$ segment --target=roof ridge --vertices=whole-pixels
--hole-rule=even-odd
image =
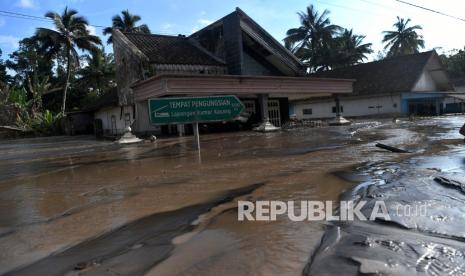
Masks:
[[[273,36],[265,29],[252,18],[246,13],[241,9],[238,7],[236,7],[235,12],[239,14],[238,15],[246,18],[262,32],[271,39],[271,41],[284,51],[285,53],[295,61],[301,65],[303,65],[303,62],[298,58],[288,49],[282,44]]]
[[[149,33],[151,34],[143,33],[125,32],[121,32],[125,35],[137,35],[142,36],[159,37],[177,38],[180,39],[187,39],[188,37],[184,35],[171,35],[161,34],[157,34]]]
[[[349,66],[342,67],[330,70],[328,71],[338,70],[347,68],[351,67],[350,68],[367,65],[370,64],[382,63],[383,62],[390,61],[407,57],[411,57],[416,56],[427,54],[431,54],[435,52],[435,50],[431,50],[429,51],[421,52],[412,54],[396,56],[392,57],[388,57],[378,60],[356,64]]]

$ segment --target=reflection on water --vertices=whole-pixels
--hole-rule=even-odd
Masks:
[[[0,142],[0,247],[12,249],[0,253],[0,273],[31,262],[150,214],[173,210],[207,201],[223,191],[256,183],[265,183],[265,186],[245,197],[250,200],[337,200],[340,194],[361,182],[356,178],[344,177],[332,172],[344,171],[362,162],[376,162],[397,158],[397,155],[376,150],[372,145],[377,141],[420,148],[418,144],[424,137],[416,128],[427,128],[438,123],[425,121],[420,124],[405,122],[395,125],[387,121],[361,122],[351,126],[314,129],[302,129],[266,134],[248,132],[207,135],[201,137],[201,159],[196,151],[192,151],[192,141],[189,137],[170,139],[130,146],[122,146],[107,142],[97,142],[88,137],[56,137]],[[179,239],[172,255],[148,273],[154,275],[179,273],[211,275],[218,274],[300,274],[310,255],[321,239],[324,224],[313,222],[295,223],[284,219],[273,222],[237,222],[233,201],[217,207],[200,220],[195,233]],[[451,117],[441,119],[447,132],[457,126],[459,119]]]

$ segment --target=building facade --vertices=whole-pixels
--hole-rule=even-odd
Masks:
[[[341,108],[341,114],[346,117],[373,116],[405,116],[413,114],[420,115],[438,115],[445,112],[445,106],[448,95],[454,91],[439,57],[435,51],[427,52],[386,59],[328,71],[315,73],[311,76],[330,78],[348,78],[355,79],[353,94],[339,96]],[[335,116],[335,106],[333,98],[325,97],[316,99],[293,101],[291,105],[291,110],[298,118],[303,119],[330,118]]]
[[[116,70],[118,106],[101,107],[96,113],[96,118],[100,119],[105,132],[120,134],[121,128],[130,125],[135,132],[140,134],[159,133],[181,133],[189,130],[184,125],[154,125],[149,122],[148,100],[152,98],[175,96],[236,95],[243,102],[248,120],[242,125],[249,128],[272,124],[279,127],[289,119],[289,103],[295,100],[351,93],[353,80],[347,79],[329,79],[305,76],[305,67],[296,57],[239,8],[213,23],[189,36],[180,35],[172,36],[148,34],[123,33],[118,30],[113,30],[113,42]],[[230,124],[225,122],[221,125]]]

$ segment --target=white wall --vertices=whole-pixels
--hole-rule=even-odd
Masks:
[[[130,120],[129,126],[134,122],[133,115],[133,110],[132,106],[124,106],[122,114],[121,113],[121,107],[111,107],[103,108],[94,113],[94,119],[102,119],[102,126],[105,134],[123,134],[124,130],[128,123],[126,121],[126,114],[129,114],[129,122]],[[116,129],[112,129],[111,120],[111,116],[114,116],[116,123]]]
[[[436,91],[438,90],[434,80],[433,79],[430,73],[425,70],[424,70],[419,79],[412,90],[412,91],[419,92],[432,91]]]
[[[150,122],[148,108],[148,102],[146,101],[142,101],[144,102],[140,102],[136,103],[136,120],[133,127],[134,128],[134,132],[140,133],[153,132],[160,132],[161,128],[158,126],[152,125]]]
[[[396,95],[394,96],[384,96],[364,98],[344,98],[340,99],[340,104],[343,109],[342,115],[347,117],[366,116],[371,115],[401,113],[400,102],[400,95]],[[336,114],[332,112],[332,108],[336,105],[334,100],[329,100],[324,102],[304,103],[294,103],[294,112],[298,119],[334,118]],[[312,108],[312,115],[303,115],[303,109]],[[382,106],[379,109],[375,106]]]

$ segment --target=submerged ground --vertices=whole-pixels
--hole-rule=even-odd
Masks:
[[[96,142],[90,137],[56,137],[0,141],[0,274],[25,275],[61,275],[65,274],[124,275],[144,274],[153,275],[299,275],[303,273],[314,275],[356,275],[360,273],[382,273],[396,275],[464,275],[465,237],[465,195],[457,187],[441,185],[432,179],[438,176],[460,180],[463,175],[465,147],[458,131],[465,117],[451,116],[393,123],[387,120],[356,121],[352,126],[297,129],[267,134],[245,132],[201,136],[202,149],[200,154],[192,150],[191,138],[159,140],[155,143],[121,146],[108,142]],[[413,219],[394,217],[394,222],[371,222],[333,223],[308,221],[292,222],[284,216],[273,222],[238,222],[236,200],[338,200],[341,196],[345,198],[370,200],[383,198],[391,212],[398,203],[426,204],[431,207],[427,216]],[[373,147],[377,142],[409,149],[413,153],[405,154],[392,153]]]

